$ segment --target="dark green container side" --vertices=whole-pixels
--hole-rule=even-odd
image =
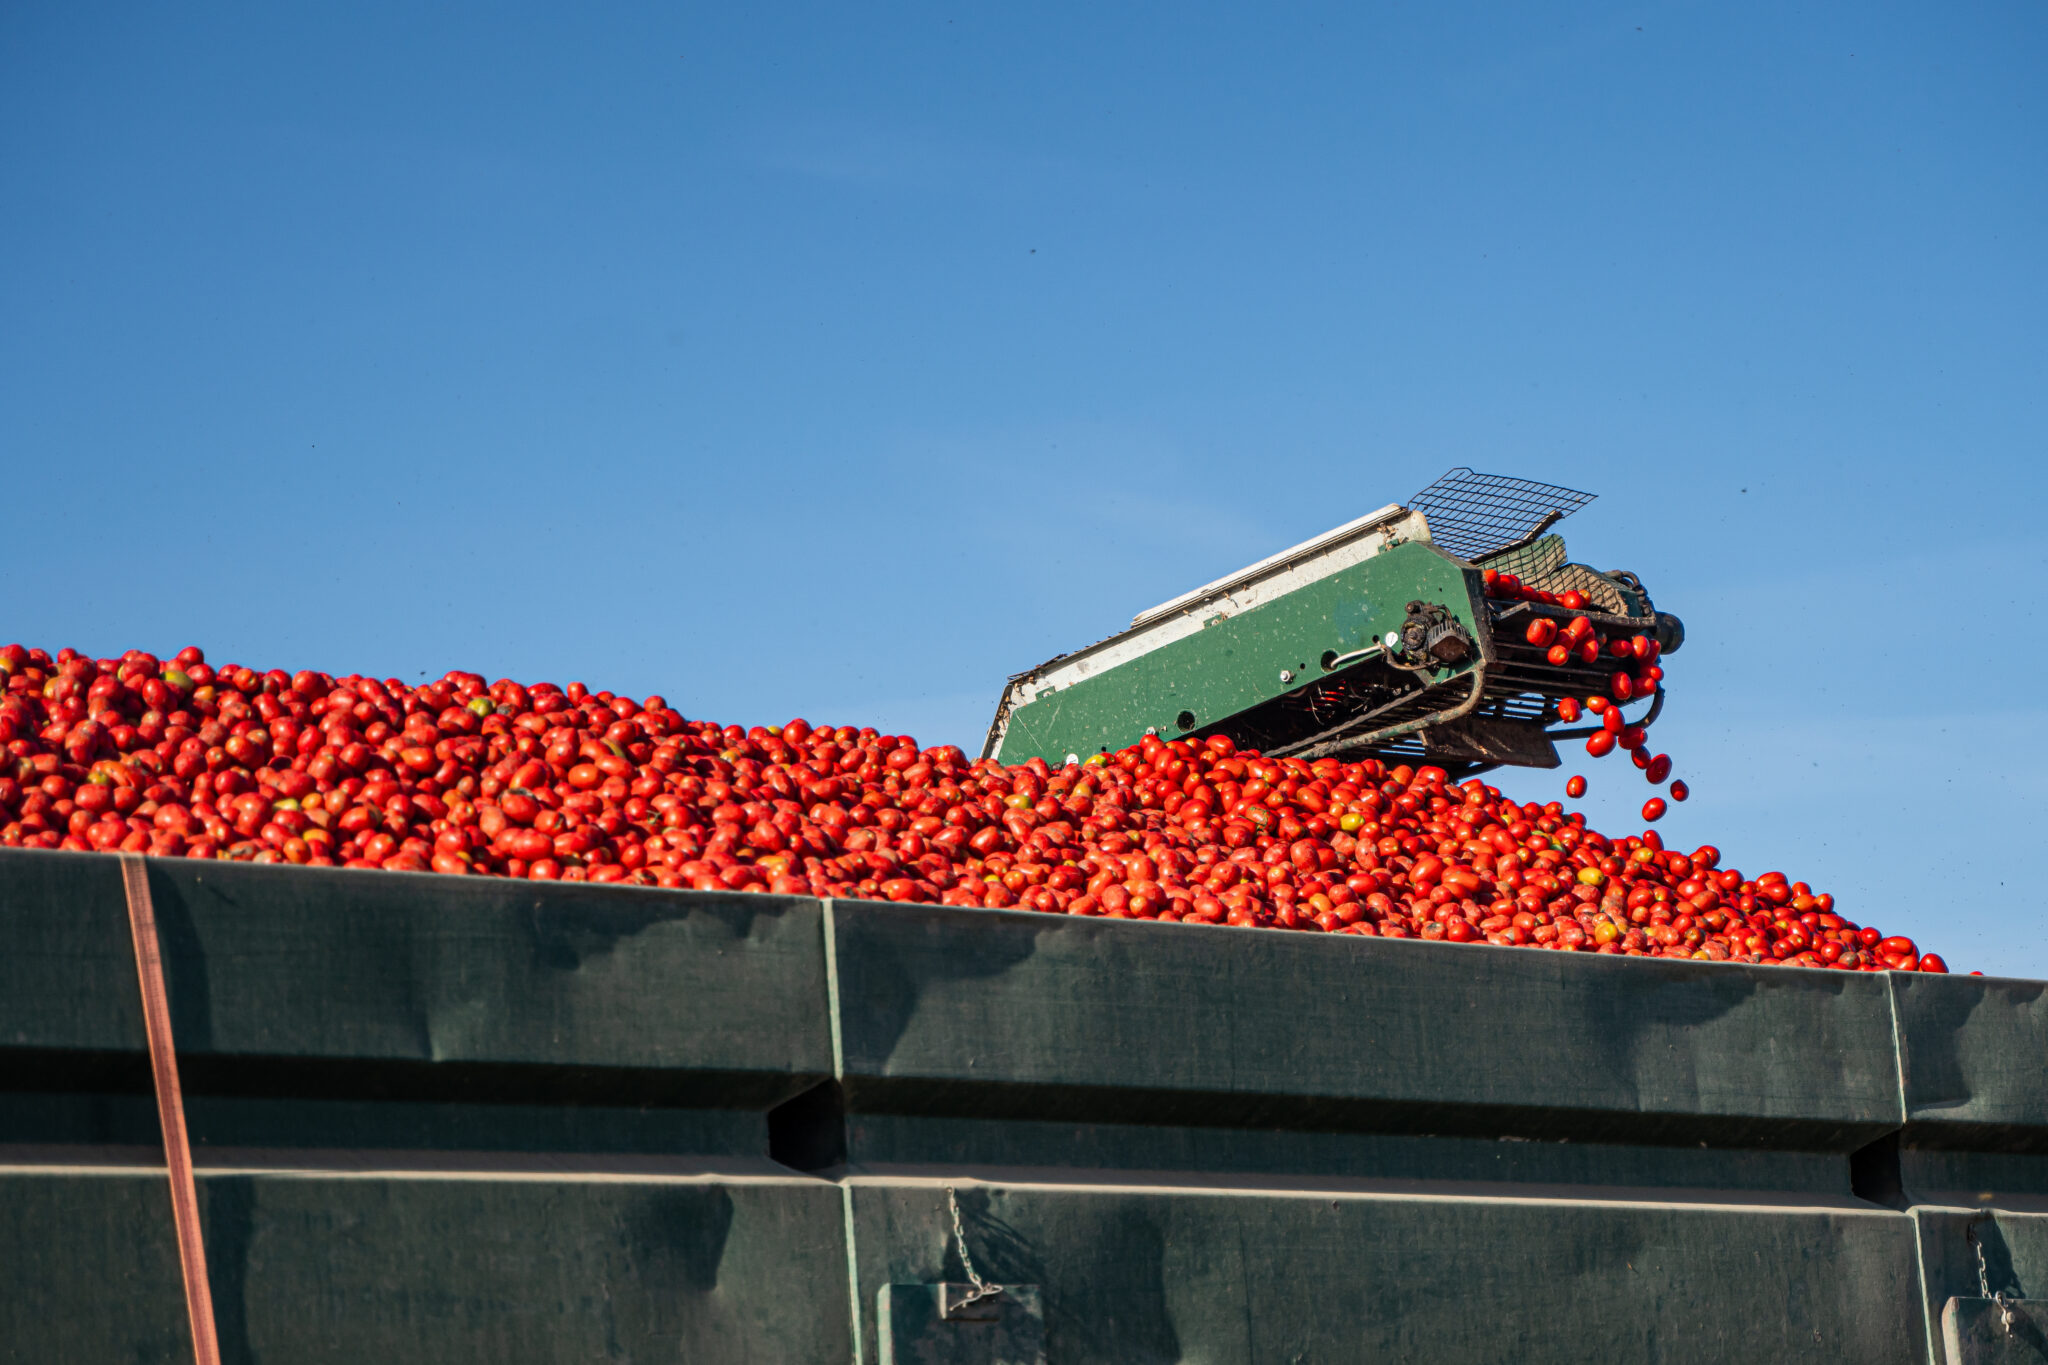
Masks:
[[[963,1223],[977,1269],[991,1281],[1038,1284],[1044,1307],[1048,1361],[1175,1365],[1179,1362],[1648,1362],[1821,1361],[1876,1365],[1927,1361],[1910,1221],[1878,1210],[1490,1198],[1390,1197],[1308,1189],[1291,1193],[995,1184],[960,1189]],[[855,1185],[852,1197],[861,1296],[886,1283],[962,1280],[963,1266],[948,1245],[949,1214],[942,1187],[899,1182]]]
[[[744,1362],[751,1365],[846,1361],[850,1354],[841,1199],[831,1185],[801,1178],[734,1180],[288,1175],[211,1172],[199,1181],[216,1323],[225,1365],[364,1365],[368,1362],[431,1362],[435,1365],[552,1365],[556,1362]],[[161,1172],[0,1172],[0,1362],[177,1365],[192,1359]]]
[[[848,1106],[864,1112],[1107,1123],[1146,1123],[1612,1142],[1667,1142],[1848,1153],[1901,1125],[1900,1089],[1886,981],[1877,976],[1609,957],[985,911],[837,905],[832,919]]]
[[[1900,975],[1894,978],[1907,1121],[1898,1138],[1903,1186],[1914,1202],[1975,1208],[2036,1203],[2048,1208],[2048,1017],[2048,983],[2012,979]]]
[[[1051,1361],[1937,1360],[1934,1324],[1948,1296],[1977,1294],[1980,1244],[1994,1289],[2048,1297],[2048,1102],[2040,983],[1803,972],[920,907],[168,862],[152,865],[224,1341],[229,1361],[878,1360],[874,1310],[886,1285],[963,1281],[944,1193],[955,1186],[978,1270],[1039,1288]],[[177,1360],[186,1341],[117,864],[103,857],[0,852],[0,1284],[0,1360]]]
[[[766,1152],[765,1113],[833,1073],[819,903],[804,899],[628,890],[154,859],[149,876],[195,1142],[209,1146],[425,1147]],[[23,1101],[0,1113],[0,1143],[154,1142],[135,975],[116,861],[100,856],[0,851],[0,1058]]]

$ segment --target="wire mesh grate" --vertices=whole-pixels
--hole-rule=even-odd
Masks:
[[[1469,562],[1524,539],[1551,522],[1567,517],[1594,500],[1597,495],[1513,477],[1478,473],[1467,467],[1455,467],[1410,499],[1409,506],[1427,515],[1432,541],[1441,548]]]

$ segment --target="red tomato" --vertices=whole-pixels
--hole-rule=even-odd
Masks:
[[[1546,652],[1546,661],[1553,666],[1563,666],[1571,662],[1572,654],[1570,648],[1563,644],[1552,644]]]
[[[1071,765],[971,763],[961,750],[851,726],[739,726],[687,720],[663,700],[450,673],[428,683],[208,664],[195,648],[166,661],[138,649],[111,660],[0,644],[0,845],[790,895],[811,895],[1258,926],[1382,937],[1532,943],[1567,951],[1670,953],[1851,969],[1946,970],[1940,957],[1835,916],[1833,898],[1774,871],[1748,881],[1708,845],[1689,855],[1666,850],[1654,829],[1611,839],[1566,820],[1563,802],[1521,804],[1477,777],[1453,785],[1442,768],[1363,758],[1276,759],[1237,748],[1228,735],[1142,741]],[[1653,640],[1602,638],[1577,595],[1548,594],[1495,574],[1491,588],[1504,599],[1570,604],[1572,623],[1525,621],[1525,635],[1566,668],[1610,656],[1625,667],[1629,700],[1653,692],[1662,677]],[[1613,698],[1558,698],[1561,721],[1600,716],[1588,755],[1624,749],[1650,779],[1669,779],[1670,757],[1650,753]],[[1610,911],[1593,933],[1548,908],[1582,884]],[[1577,801],[1590,787],[1574,774],[1565,793]],[[1656,798],[1643,807],[1646,824],[1666,812]]]
[[[1662,798],[1652,797],[1643,806],[1641,814],[1644,821],[1653,823],[1662,818],[1666,811],[1666,803]]]
[[[1618,701],[1627,701],[1632,697],[1634,691],[1633,680],[1627,672],[1614,672],[1610,678],[1610,691]]]
[[[1540,647],[1548,647],[1557,635],[1557,627],[1555,621],[1547,617],[1540,617],[1530,623],[1525,632],[1525,639],[1529,644]]]

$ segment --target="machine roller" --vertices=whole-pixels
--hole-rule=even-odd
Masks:
[[[1555,524],[1593,500],[1593,494],[1458,467],[1403,504],[1389,505],[1137,615],[1127,630],[1011,678],[998,707],[982,753],[1014,765],[1038,756],[1056,765],[1136,743],[1146,734],[1199,739],[1218,734],[1273,756],[1361,758],[1437,764],[1458,778],[1503,764],[1545,768],[1559,766],[1554,741],[1588,736],[1591,728],[1558,728],[1560,698],[1607,693],[1610,669],[1601,664],[1554,666],[1523,637],[1534,617],[1586,615],[1606,635],[1648,635],[1670,654],[1684,641],[1679,618],[1656,610],[1641,580],[1626,571],[1598,571],[1569,560]],[[1486,570],[1515,574],[1526,586],[1560,594],[1576,589],[1587,601],[1582,610],[1487,595]],[[1627,706],[1631,724],[1652,724],[1664,704],[1663,688]]]

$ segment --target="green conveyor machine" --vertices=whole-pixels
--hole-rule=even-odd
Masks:
[[[1389,505],[1139,614],[1124,631],[1011,678],[997,710],[982,753],[1011,764],[1038,756],[1055,765],[1133,744],[1147,734],[1201,739],[1217,734],[1274,756],[1363,758],[1438,764],[1457,778],[1504,764],[1546,768],[1559,765],[1554,741],[1588,736],[1590,728],[1558,729],[1560,698],[1607,693],[1605,665],[1553,667],[1524,635],[1534,617],[1586,615],[1607,635],[1648,635],[1668,654],[1683,644],[1680,619],[1657,609],[1636,574],[1572,563],[1554,526],[1595,497],[1577,490],[1462,468],[1452,470],[1403,504]],[[1483,581],[1488,569],[1514,574],[1528,587],[1587,599],[1579,611],[1541,602],[1489,597]],[[1626,717],[1650,725],[1664,705],[1661,687]]]

